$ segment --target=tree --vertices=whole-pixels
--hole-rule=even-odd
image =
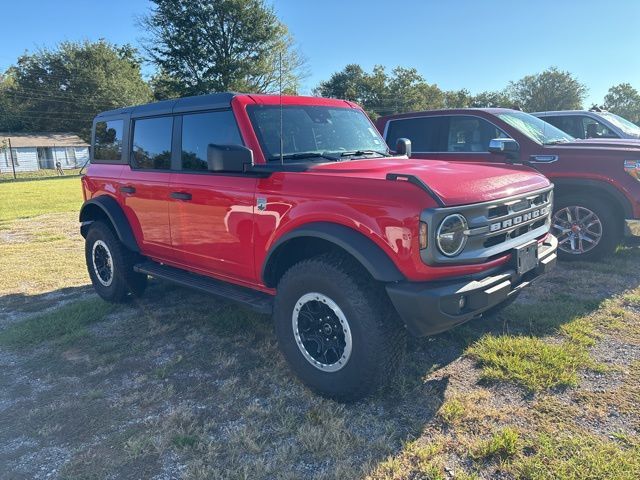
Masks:
[[[538,111],[580,109],[587,93],[587,87],[578,81],[571,73],[559,70],[554,66],[538,74],[526,76],[516,82],[510,82],[506,92],[513,102],[526,112]]]
[[[321,82],[315,90],[314,94],[325,97],[339,98],[357,102],[363,107],[372,118],[383,115],[434,108],[442,108],[444,104],[444,93],[436,85],[428,84],[422,76],[413,68],[396,67],[389,75],[383,66],[375,66],[372,73],[367,73],[358,64],[349,64],[341,71],[332,74],[328,80]]]
[[[154,81],[161,93],[155,96],[183,96],[225,91],[275,92],[279,90],[281,79],[283,90],[295,93],[304,74],[305,61],[295,47],[293,39],[285,25],[279,21],[272,7],[268,7],[263,0],[151,0],[154,5],[150,14],[142,20],[142,26],[150,33],[144,45],[146,51],[161,73]]]
[[[484,91],[472,97],[469,106],[476,108],[511,108],[514,106],[512,101],[504,91]]]
[[[630,83],[621,83],[610,88],[604,98],[604,105],[606,109],[635,123],[640,125],[640,94]]]
[[[119,46],[101,40],[96,42],[64,42],[55,50],[42,50],[34,54],[25,54],[19,58],[16,65],[9,68],[4,79],[0,84],[0,104],[3,108],[0,118],[0,130],[23,131],[64,131],[75,132],[88,139],[93,117],[100,111],[135,104],[145,103],[151,100],[151,90],[141,77],[140,67],[141,61],[135,49],[129,45]]]

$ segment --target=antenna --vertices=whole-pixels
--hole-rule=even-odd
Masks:
[[[283,155],[283,114],[282,93],[282,50],[279,51],[279,94],[280,116],[280,162],[282,166],[284,164]]]

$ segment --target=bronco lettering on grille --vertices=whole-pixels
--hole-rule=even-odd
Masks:
[[[490,232],[493,233],[516,226],[520,224],[528,222],[544,216],[549,213],[549,206],[546,206],[539,209],[533,210],[529,212],[503,220],[499,222],[492,223],[490,226]]]

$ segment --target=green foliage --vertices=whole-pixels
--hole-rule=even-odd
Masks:
[[[630,83],[621,83],[610,88],[604,99],[604,105],[606,109],[631,121],[640,125],[640,93]]]
[[[151,59],[160,70],[152,81],[157,98],[202,94],[221,91],[274,92],[279,91],[280,77],[280,58],[282,62],[282,85],[284,91],[295,92],[303,75],[304,60],[295,48],[294,42],[286,26],[279,21],[272,7],[267,6],[263,0],[151,0],[154,5],[150,14],[141,21],[149,35],[145,48]]]
[[[140,68],[141,61],[135,49],[128,45],[116,46],[104,40],[93,42],[63,42],[54,50],[43,49],[33,54],[25,54],[18,59],[17,64],[9,68],[0,84],[0,104],[3,108],[0,118],[0,131],[57,131],[74,132],[88,140],[93,117],[101,111],[133,104],[145,103],[151,99],[151,90],[141,77]]]
[[[486,107],[509,107],[512,103],[503,92],[484,92],[475,96],[465,89],[454,91],[444,91],[434,84],[430,84],[413,68],[396,67],[389,74],[384,66],[376,65],[371,73],[365,72],[359,64],[350,64],[340,71],[333,74],[327,81],[322,82],[313,92],[319,96],[337,98],[353,101],[361,105],[371,117],[414,111],[445,108]]]
[[[529,112],[539,111],[581,109],[587,93],[587,87],[578,81],[571,73],[559,70],[554,66],[538,74],[528,75],[515,82],[510,82],[505,93],[523,110]]]

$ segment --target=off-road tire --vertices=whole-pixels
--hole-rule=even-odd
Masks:
[[[382,285],[374,281],[356,261],[345,256],[333,254],[326,254],[294,264],[283,276],[278,285],[274,308],[275,329],[280,348],[290,367],[306,386],[318,394],[342,402],[356,401],[375,391],[392,377],[403,354],[406,346],[406,332],[394,312]],[[340,370],[333,372],[322,371],[305,358],[295,339],[292,318],[296,303],[306,294],[313,292],[321,293],[332,299],[344,313],[350,328],[352,340],[351,356]]]
[[[88,272],[94,288],[100,297],[109,302],[120,303],[126,301],[130,295],[139,296],[143,294],[147,285],[147,275],[138,273],[133,270],[133,266],[140,261],[139,255],[126,248],[120,241],[108,225],[101,221],[97,221],[91,224],[85,240],[85,256]],[[112,271],[110,285],[105,285],[98,277],[98,273],[94,267],[93,257],[95,242],[102,242],[101,246],[106,248],[111,258]]]
[[[597,197],[588,197],[585,195],[572,195],[559,196],[554,203],[554,216],[558,211],[567,207],[578,206],[586,208],[593,212],[599,219],[602,225],[602,236],[598,244],[590,250],[583,253],[569,253],[563,250],[559,245],[558,252],[559,259],[565,261],[595,261],[613,253],[622,240],[624,230],[623,220],[620,215],[611,204]],[[552,221],[552,233],[557,233],[553,226]]]

